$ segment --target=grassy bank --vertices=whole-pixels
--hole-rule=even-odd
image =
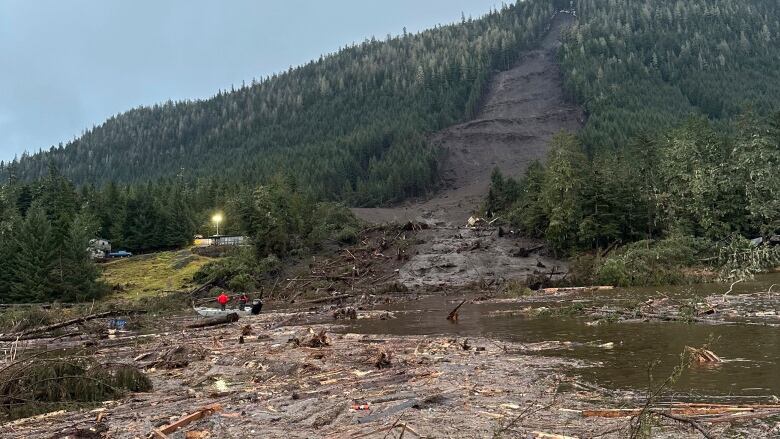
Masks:
[[[188,249],[170,251],[138,256],[131,258],[113,261],[103,265],[102,279],[115,291],[107,298],[112,299],[126,299],[131,300],[151,297],[159,295],[164,291],[190,289],[193,285],[193,276],[198,270],[213,259],[194,254]]]

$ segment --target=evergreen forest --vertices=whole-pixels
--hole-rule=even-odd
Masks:
[[[202,276],[218,276],[245,287],[252,278],[248,273],[264,274],[277,268],[281,260],[304,255],[331,243],[354,242],[359,225],[348,209],[337,203],[318,201],[306,191],[301,191],[293,178],[277,176],[266,185],[254,188],[232,185],[190,185],[180,179],[163,179],[153,183],[120,186],[110,182],[99,190],[87,184],[78,188],[52,166],[45,178],[29,183],[17,181],[0,186],[0,303],[23,302],[78,302],[100,297],[108,291],[101,282],[99,268],[89,256],[90,240],[97,237],[109,240],[113,250],[123,249],[140,254],[184,247],[191,244],[195,233],[211,234],[215,232],[211,217],[215,212],[224,213],[225,220],[220,234],[245,234],[255,242],[254,253],[238,259],[228,258],[207,267]]]
[[[771,266],[780,261],[780,252],[761,247],[750,247],[746,238],[767,238],[780,233],[780,115],[776,103],[780,94],[779,4],[771,1],[606,1],[584,0],[576,2],[578,23],[566,31],[559,55],[566,93],[585,108],[589,118],[581,133],[558,135],[546,163],[534,163],[521,178],[510,178],[494,173],[491,190],[485,206],[489,212],[508,218],[507,224],[527,235],[546,239],[558,255],[595,254],[598,262],[588,269],[597,276],[584,281],[614,284],[654,284],[680,280],[673,277],[655,278],[660,260],[686,267],[708,261],[732,268],[719,274],[722,279],[734,279],[747,266]]]
[[[559,57],[563,71],[565,87],[571,98],[584,106],[589,120],[580,136],[589,149],[622,149],[636,134],[657,132],[672,128],[692,114],[702,115],[715,121],[731,119],[749,110],[765,114],[777,109],[776,104],[780,96],[780,4],[772,0],[690,0],[579,0],[575,2],[579,22],[565,34]]]
[[[424,194],[436,185],[438,151],[426,143],[426,134],[467,118],[476,110],[488,80],[493,73],[510,67],[524,50],[534,45],[546,32],[555,11],[553,1],[533,0],[508,6],[477,19],[463,18],[460,23],[438,27],[416,34],[372,38],[299,67],[226,90],[205,101],[170,102],[138,108],[116,116],[82,134],[77,139],[0,166],[0,177],[11,175],[28,181],[44,177],[52,163],[76,184],[142,183],[179,174],[189,181],[216,176],[224,180],[253,185],[267,182],[283,168],[318,198],[344,201],[354,205],[376,205]]]
[[[752,237],[778,233],[780,213],[777,196],[780,191],[780,142],[776,102],[780,96],[780,4],[769,1],[608,1],[582,0],[575,3],[579,22],[566,31],[559,55],[567,93],[587,110],[588,122],[578,135],[560,135],[554,143],[547,163],[533,165],[519,182],[496,174],[486,207],[493,212],[513,212],[512,224],[531,236],[546,237],[560,253],[576,249],[600,248],[677,234],[722,241],[732,234]]]
[[[232,219],[223,231],[263,238],[246,261],[254,269],[271,270],[279,259],[355,238],[357,223],[343,206],[380,206],[423,195],[438,188],[441,151],[427,142],[430,133],[475,115],[492,75],[511,66],[545,34],[557,10],[573,8],[578,22],[564,33],[559,58],[566,95],[585,109],[588,119],[581,133],[562,133],[555,138],[547,162],[533,164],[524,176],[495,176],[484,208],[527,236],[545,238],[559,255],[674,239],[686,240],[688,249],[698,248],[698,241],[731,243],[730,237],[769,236],[780,232],[780,120],[775,102],[780,98],[780,4],[770,0],[596,0],[556,1],[530,0],[509,5],[483,16],[413,34],[373,38],[289,70],[217,93],[211,99],[164,103],[120,113],[69,142],[0,165],[0,301],[84,300],[104,294],[98,271],[85,252],[90,238],[108,238],[114,247],[142,253],[188,245],[195,233],[211,233],[210,216],[221,209]],[[232,271],[227,278],[240,278],[242,269],[216,264],[208,269]]]

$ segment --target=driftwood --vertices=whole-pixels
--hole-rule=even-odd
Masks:
[[[651,411],[651,413],[679,422],[688,424],[689,425],[701,433],[705,438],[710,439],[715,439],[715,437],[702,427],[699,423],[692,419],[686,417],[680,416],[665,412],[661,411]]]
[[[538,251],[545,247],[545,245],[537,245],[537,246],[529,248],[521,247],[511,255],[515,257],[524,258],[529,257],[531,253]]]
[[[534,439],[575,439],[574,437],[557,434],[553,433],[549,433],[538,431],[533,431],[530,437]]]
[[[763,418],[780,414],[780,408],[772,409],[770,407],[753,412],[726,414],[717,417],[707,418],[706,422],[710,424],[729,422],[739,422],[759,418]]]
[[[231,313],[226,315],[210,318],[194,323],[187,325],[187,328],[201,328],[215,326],[237,322],[240,318],[237,313]]]
[[[609,290],[613,290],[615,286],[584,286],[582,287],[559,287],[543,288],[542,291],[546,293],[552,293],[575,292],[600,291]]]
[[[36,338],[30,336],[37,334],[43,334],[58,329],[77,324],[84,323],[91,320],[119,315],[127,314],[128,312],[110,311],[94,314],[73,319],[58,323],[30,329],[15,334],[11,334],[0,337],[0,341],[14,341],[18,339],[27,339]]]
[[[458,320],[458,311],[462,306],[462,305],[466,303],[465,299],[451,311],[447,317],[447,320],[454,321]]]
[[[330,296],[328,297],[311,300],[303,302],[300,303],[302,304],[318,304],[330,302],[345,299],[353,296],[349,294],[342,294],[340,295]]]
[[[408,400],[391,407],[381,412],[377,412],[361,418],[356,421],[360,424],[363,424],[377,421],[402,411],[413,407],[417,405],[422,404],[423,400],[422,398]]]
[[[651,408],[648,412],[659,415],[694,416],[720,415],[750,413],[760,409],[773,410],[772,406],[748,405],[740,406],[708,404],[704,404],[700,406],[695,404],[689,405],[681,404],[670,408]],[[583,410],[581,413],[583,417],[618,418],[636,416],[641,414],[644,409],[636,408],[628,409],[601,409]]]
[[[173,423],[153,430],[153,432],[149,437],[161,439],[167,439],[167,435],[174,432],[180,428],[187,426],[191,423],[213,414],[222,410],[222,406],[219,404],[215,404],[204,407],[193,413],[183,417]]]
[[[193,297],[203,292],[208,291],[211,287],[215,285],[215,281],[212,280],[195,288],[189,292],[190,296]]]
[[[699,363],[719,363],[723,360],[713,352],[704,348],[694,348],[686,345],[685,350],[690,356],[694,360]]]

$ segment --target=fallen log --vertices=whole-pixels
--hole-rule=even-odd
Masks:
[[[739,422],[776,415],[780,414],[780,409],[762,409],[754,412],[746,412],[727,414],[716,417],[708,418],[704,421],[711,424],[718,423],[728,423]]]
[[[560,435],[560,434],[549,433],[538,431],[533,431],[530,437],[534,439],[578,439],[571,436]]]
[[[615,286],[585,286],[581,287],[557,287],[546,288],[542,289],[543,292],[548,293],[577,292],[596,291],[613,290]]]
[[[353,296],[350,294],[342,294],[340,295],[330,296],[328,297],[301,302],[301,304],[318,304],[345,299]]]
[[[193,297],[198,294],[202,293],[209,290],[215,283],[216,282],[212,280],[212,281],[207,282],[195,288],[189,292],[190,296]]]
[[[710,439],[715,439],[715,437],[708,431],[703,428],[699,423],[692,419],[685,417],[676,415],[661,411],[651,411],[653,414],[673,420],[678,422],[685,423],[689,425],[701,433],[705,438]]]
[[[467,300],[465,299],[451,311],[447,317],[447,320],[454,321],[458,320],[458,310],[465,304]]]
[[[18,339],[30,339],[30,336],[34,334],[41,334],[72,325],[84,323],[95,319],[127,314],[129,312],[110,311],[94,314],[73,319],[58,323],[52,324],[23,331],[18,333],[1,336],[0,341],[14,341]]]
[[[540,250],[546,246],[544,245],[537,245],[537,246],[529,248],[521,247],[512,254],[513,257],[525,258],[530,256],[530,254],[539,250]]]
[[[158,428],[154,429],[150,437],[161,439],[167,439],[167,435],[198,420],[211,415],[222,410],[222,406],[219,404],[212,404],[201,409],[193,413],[183,417],[171,424]]]
[[[665,414],[683,416],[720,415],[731,413],[740,413],[753,412],[755,409],[749,406],[715,406],[711,407],[681,407],[661,409],[650,409],[651,412],[657,414]],[[636,416],[642,413],[643,409],[604,409],[584,410],[581,412],[583,417],[619,418]]]
[[[371,284],[374,284],[388,280],[394,277],[399,275],[399,273],[397,270],[389,275],[387,275],[372,281]]]
[[[706,318],[682,316],[674,314],[666,314],[650,313],[641,311],[634,311],[607,309],[588,308],[584,310],[584,311],[596,314],[609,315],[618,315],[628,319],[647,319],[671,322],[692,322],[712,324],[721,324],[726,325],[737,324],[731,321],[707,319]],[[752,324],[750,322],[740,323],[746,325]],[[768,324],[762,323],[760,325],[766,325]]]
[[[699,363],[721,363],[722,359],[713,352],[704,348],[694,348],[686,345],[685,350],[692,359]]]
[[[231,313],[226,315],[210,318],[194,323],[187,325],[187,328],[192,328],[190,329],[208,327],[237,322],[240,318],[237,313]]]
[[[423,401],[420,399],[413,399],[400,403],[381,412],[371,414],[367,416],[362,417],[357,420],[358,424],[363,424],[377,421],[395,414],[402,411],[413,407],[421,403]]]

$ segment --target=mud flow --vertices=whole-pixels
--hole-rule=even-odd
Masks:
[[[537,49],[525,53],[514,68],[497,74],[491,81],[481,109],[475,119],[445,129],[433,135],[430,141],[444,150],[444,158],[441,164],[443,188],[430,199],[391,208],[358,208],[353,210],[358,216],[369,222],[376,223],[405,222],[422,218],[455,225],[462,224],[481,205],[488,190],[492,171],[497,167],[507,176],[520,176],[533,161],[544,161],[549,150],[549,142],[554,135],[562,131],[577,132],[585,121],[583,110],[564,98],[561,73],[556,58],[561,31],[574,23],[574,16],[562,13],[556,17],[550,30]]]
[[[464,285],[475,282],[500,282],[507,279],[526,279],[528,275],[541,268],[553,271],[566,269],[565,262],[549,258],[542,254],[516,256],[520,247],[531,248],[541,244],[527,240],[506,239],[466,228],[467,220],[479,210],[488,192],[491,173],[498,167],[505,176],[520,176],[533,161],[543,161],[546,157],[552,137],[562,131],[577,132],[585,121],[582,110],[564,98],[561,73],[556,58],[561,31],[574,23],[574,17],[562,12],[555,19],[549,32],[537,49],[524,53],[514,68],[497,74],[491,81],[481,109],[475,119],[445,129],[431,136],[430,141],[442,148],[444,155],[442,163],[442,188],[429,199],[389,208],[356,208],[352,211],[362,219],[373,224],[420,222],[430,227],[420,237],[420,243],[408,253],[412,255],[408,265],[402,269],[401,282],[408,287],[429,286],[443,287]]]

